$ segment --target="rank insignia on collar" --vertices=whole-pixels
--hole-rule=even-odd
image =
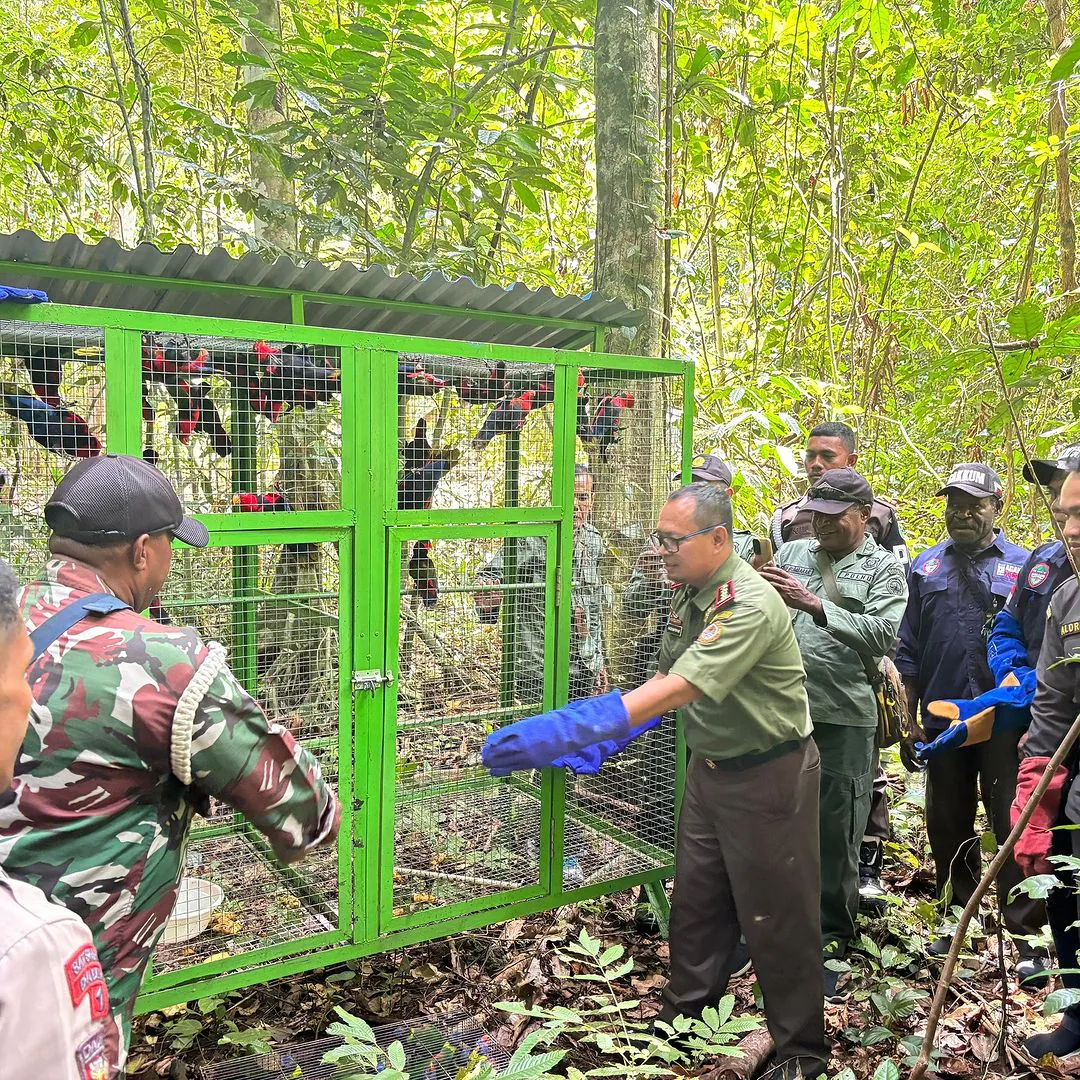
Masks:
[[[712,606],[712,610],[718,610],[729,606],[734,602],[735,594],[735,588],[733,580],[729,579],[723,583],[717,588]]]

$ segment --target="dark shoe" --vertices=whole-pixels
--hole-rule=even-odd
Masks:
[[[883,845],[879,840],[862,841],[860,846],[859,867],[859,896],[860,910],[870,913],[878,913],[883,909],[886,892],[881,881],[881,873],[883,854]]]
[[[1080,1032],[1068,1028],[1063,1024],[1054,1031],[1031,1036],[1023,1042],[1023,1049],[1030,1057],[1037,1061],[1049,1053],[1060,1059],[1071,1057],[1080,1051]]]
[[[744,975],[750,970],[751,964],[751,960],[745,940],[741,939],[736,945],[732,960],[732,969],[730,977],[732,978]]]
[[[839,979],[847,973],[838,971],[825,967],[823,971],[824,981],[824,999],[826,1003],[838,1003],[843,1001],[847,996],[846,991],[840,991],[838,988]]]
[[[1047,967],[1050,959],[1048,953],[1042,950],[1038,950],[1021,956],[1014,968],[1014,973],[1023,990],[1036,991],[1044,989],[1048,984],[1050,976]]]
[[[943,958],[947,956],[951,948],[953,938],[945,936],[940,936],[930,943],[927,947],[926,951],[928,956],[939,958]]]
[[[660,924],[643,887],[638,893],[634,916],[634,927],[639,934],[645,937],[654,937],[659,936],[661,929]]]

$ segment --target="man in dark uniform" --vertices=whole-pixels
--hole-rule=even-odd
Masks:
[[[1050,600],[1037,668],[1037,689],[1031,709],[1031,723],[1021,748],[1011,820],[1015,823],[1076,716],[1080,699],[1080,602],[1080,586],[1075,575],[1058,586]],[[1014,850],[1015,860],[1025,875],[1056,874],[1063,885],[1050,891],[1046,907],[1065,988],[1080,989],[1077,922],[1079,917],[1076,871],[1049,863],[1052,854],[1080,858],[1080,767],[1080,747],[1075,745],[1053,779]],[[1080,1004],[1067,1007],[1056,1031],[1029,1037],[1024,1044],[1024,1050],[1036,1060],[1049,1053],[1062,1058],[1080,1053]],[[1080,471],[1068,472],[1059,499],[1063,536],[1074,561],[1080,560]]]
[[[777,1066],[766,1075],[772,1080],[791,1080],[825,1073],[829,1054],[824,1035],[817,812],[819,759],[812,740],[803,666],[786,607],[774,589],[733,552],[731,499],[719,484],[694,483],[673,494],[661,512],[654,541],[661,548],[668,577],[678,583],[655,677],[624,696],[616,691],[503,727],[487,738],[482,760],[496,775],[553,764],[562,757],[606,740],[625,740],[657,717],[680,708],[692,754],[680,816],[670,934],[671,973],[661,1018],[698,1014],[717,1003],[726,985],[742,924],[763,995],[767,1025],[776,1045]]]
[[[1002,505],[1002,487],[997,472],[982,463],[957,464],[938,495],[946,497],[945,518],[948,538],[917,556],[909,576],[909,602],[901,628],[896,664],[906,684],[913,727],[917,729],[919,708],[930,739],[949,726],[927,708],[938,699],[973,698],[997,685],[987,663],[984,631],[1012,591],[1028,552],[1009,541],[995,524]],[[934,757],[928,762],[926,790],[927,831],[942,896],[951,883],[952,904],[966,905],[980,876],[980,845],[974,829],[978,800],[977,787],[998,844],[1004,841],[1010,830],[1008,811],[1015,785],[1019,730],[996,733],[988,741]],[[1019,870],[1002,869],[998,891],[1005,926],[1012,935],[1035,935],[1043,924],[1043,905],[1024,896],[1009,899],[1011,890],[1020,879]],[[1020,940],[1017,948],[1033,974],[1044,963],[1031,946]],[[945,955],[952,939],[942,936],[929,945],[931,955]]]
[[[861,904],[869,911],[879,910],[886,892],[881,883],[883,845],[891,836],[888,805],[888,778],[875,750],[873,788],[869,815],[859,851],[859,891]],[[858,458],[855,431],[842,421],[819,424],[811,430],[804,455],[804,469],[812,487],[828,469],[855,468]],[[875,496],[867,524],[867,532],[884,548],[894,553],[906,569],[910,561],[907,545],[900,529],[895,509],[890,502]],[[790,540],[812,538],[812,513],[807,507],[808,493],[775,510],[771,524],[770,537],[776,550]]]

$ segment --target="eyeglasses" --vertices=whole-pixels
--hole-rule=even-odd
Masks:
[[[653,547],[662,549],[666,553],[672,554],[677,553],[684,542],[690,539],[714,531],[718,526],[714,525],[680,537],[663,535],[654,531],[649,535],[648,540]]]

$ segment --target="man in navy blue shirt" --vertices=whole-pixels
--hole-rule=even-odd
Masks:
[[[1002,506],[1002,486],[996,471],[983,464],[972,463],[955,466],[945,486],[937,494],[946,498],[945,517],[948,538],[919,555],[910,568],[908,606],[901,627],[896,664],[907,686],[913,726],[917,728],[919,706],[930,740],[949,724],[927,713],[929,701],[974,697],[996,686],[987,659],[985,634],[990,620],[1001,610],[1017,581],[1028,552],[1007,540],[995,523]],[[996,734],[989,741],[932,758],[927,768],[926,821],[940,892],[951,882],[951,903],[966,905],[980,876],[980,843],[974,828],[979,794],[998,843],[1003,842],[1010,832],[1009,808],[1014,794],[1020,731]],[[1034,935],[1043,925],[1043,905],[1026,897],[1008,899],[1012,889],[1023,877],[1011,861],[1002,871],[997,886],[1006,928],[1014,935]],[[943,936],[929,946],[932,955],[945,955],[951,939]],[[1026,942],[1017,942],[1023,960],[1039,955]]]

